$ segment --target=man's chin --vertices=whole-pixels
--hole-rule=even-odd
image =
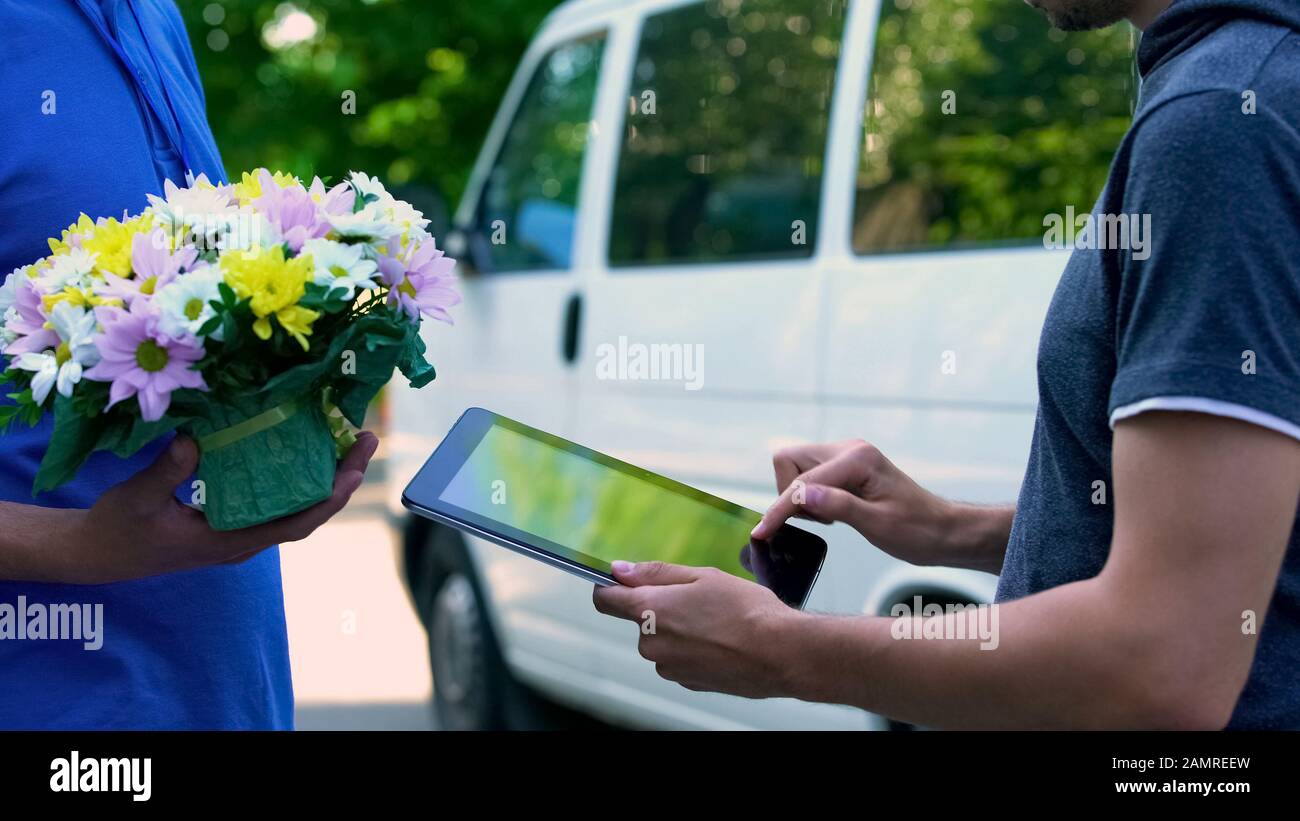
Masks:
[[[1051,25],[1063,31],[1073,32],[1094,30],[1108,27],[1126,18],[1132,10],[1133,0],[1024,0],[1028,5],[1043,12]]]

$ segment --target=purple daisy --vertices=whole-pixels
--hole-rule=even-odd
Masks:
[[[201,374],[191,367],[205,355],[202,345],[194,337],[174,338],[160,331],[158,312],[145,300],[136,300],[128,310],[115,307],[99,307],[94,310],[103,331],[94,338],[103,359],[84,373],[85,378],[97,381],[111,382],[108,408],[135,395],[138,399],[142,417],[146,421],[158,421],[169,409],[172,392],[182,388],[208,390]]]
[[[387,253],[379,255],[378,264],[382,278],[389,288],[388,302],[401,308],[413,322],[418,320],[421,314],[452,325],[452,318],[446,309],[459,303],[462,299],[453,286],[454,280],[452,272],[456,262],[436,248],[433,238],[413,243],[405,253],[392,253],[396,241],[390,241]]]
[[[95,290],[103,296],[120,298],[129,305],[142,295],[151,296],[176,278],[180,272],[189,270],[194,266],[198,251],[193,246],[181,246],[173,252],[170,248],[171,242],[166,232],[161,229],[155,229],[147,233],[141,233],[133,236],[131,261],[134,277],[130,279],[110,275],[105,278],[105,284]]]
[[[332,215],[346,214],[352,211],[355,198],[355,194],[351,186],[346,182],[339,183],[332,188],[326,189],[324,182],[316,176],[308,190],[309,195],[325,214]]]
[[[18,338],[5,348],[5,354],[12,356],[22,353],[39,353],[58,346],[60,342],[58,335],[48,324],[47,318],[42,308],[42,296],[35,283],[20,272],[16,272],[10,276],[24,278],[17,283],[14,305],[16,315],[7,323],[7,330],[19,334]]]
[[[296,254],[301,249],[303,243],[310,239],[323,237],[330,231],[330,225],[310,193],[300,185],[294,184],[281,189],[269,172],[264,169],[259,171],[263,194],[252,202],[255,209],[266,217],[273,227],[278,229],[284,240]]]

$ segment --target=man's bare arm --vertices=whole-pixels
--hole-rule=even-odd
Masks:
[[[998,648],[981,651],[978,641],[893,640],[889,620],[801,617],[791,622],[786,647],[795,656],[790,669],[802,671],[792,693],[804,698],[845,702],[925,725],[952,727],[1222,727],[1228,720],[1249,673],[1257,641],[1256,632],[1243,631],[1243,619],[1252,612],[1261,624],[1272,595],[1300,499],[1300,443],[1278,433],[1237,421],[1196,414],[1153,413],[1119,423],[1113,446],[1116,522],[1111,557],[1099,577],[1046,591],[1000,607]]]
[[[613,568],[620,585],[595,590],[597,609],[631,621],[653,610],[657,631],[639,636],[640,650],[663,676],[689,687],[757,697],[784,696],[855,705],[873,712],[935,727],[1214,728],[1227,723],[1249,673],[1258,639],[1242,625],[1249,612],[1261,624],[1274,590],[1300,498],[1300,443],[1281,434],[1240,422],[1200,414],[1146,413],[1118,424],[1113,445],[1115,529],[1109,561],[1096,578],[1065,585],[998,607],[996,649],[981,649],[982,639],[906,639],[892,637],[893,618],[817,616],[790,610],[767,589],[716,570],[647,563]]]

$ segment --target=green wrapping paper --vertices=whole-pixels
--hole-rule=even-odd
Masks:
[[[336,466],[336,441],[318,400],[293,401],[270,408],[261,407],[266,402],[248,401],[209,406],[207,417],[196,420],[189,426],[199,442],[201,456],[198,473],[206,517],[215,530],[224,531],[240,529],[297,513],[330,497]]]

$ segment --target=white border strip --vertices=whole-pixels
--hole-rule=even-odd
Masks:
[[[1300,426],[1274,415],[1243,405],[1208,398],[1189,396],[1161,396],[1146,399],[1117,408],[1110,416],[1109,423],[1112,430],[1118,421],[1149,411],[1155,410],[1200,412],[1216,416],[1232,418],[1279,432],[1300,441]]]

